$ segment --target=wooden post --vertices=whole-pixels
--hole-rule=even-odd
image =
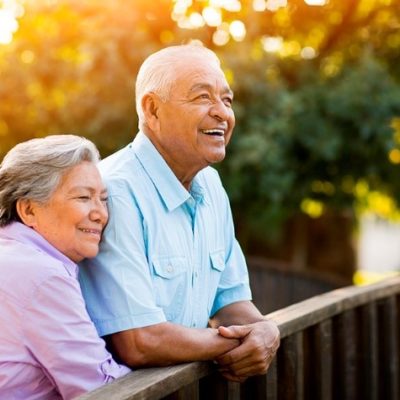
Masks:
[[[378,376],[378,371],[379,367],[378,360],[378,321],[376,303],[372,302],[364,306],[360,307],[358,315],[359,319],[358,321],[359,326],[358,337],[357,339],[360,344],[358,355],[360,376],[359,374],[360,398],[372,400],[379,400],[378,389],[379,385]]]
[[[282,340],[280,351],[278,353],[278,396],[279,400],[302,400],[304,397],[304,385],[303,378],[304,380],[303,365],[303,333],[299,332]]]
[[[399,379],[400,375],[399,362],[400,353],[399,342],[399,317],[398,304],[395,296],[392,296],[387,299],[382,300],[378,302],[379,338],[379,356],[380,363],[379,368],[380,394],[380,399],[386,399],[397,400],[400,398]]]
[[[354,310],[350,309],[341,314],[333,319],[333,356],[332,360],[333,364],[333,398],[343,400],[353,400],[357,398],[357,381],[356,376],[357,372],[356,361],[356,346],[355,315]]]

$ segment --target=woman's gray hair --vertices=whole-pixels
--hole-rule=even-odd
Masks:
[[[167,47],[150,55],[143,63],[140,68],[136,80],[136,107],[139,123],[139,129],[141,129],[145,120],[141,103],[144,96],[149,93],[155,93],[160,96],[162,101],[167,101],[173,85],[179,77],[177,74],[177,66],[182,62],[183,56],[190,55],[201,59],[208,58],[211,63],[215,63],[219,67],[220,61],[214,52],[204,46],[199,42],[193,42],[187,44]]]
[[[99,161],[99,152],[93,143],[85,138],[73,135],[53,135],[43,138],[37,138],[18,144],[7,153],[0,166],[0,226],[4,226],[14,221],[20,221],[16,209],[17,199],[30,199],[43,204],[47,203],[58,185],[62,176],[71,168],[85,161],[96,163]]]

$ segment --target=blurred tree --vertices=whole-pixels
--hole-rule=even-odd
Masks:
[[[0,44],[0,157],[15,144],[32,137],[63,132],[73,132],[89,137],[98,145],[103,156],[126,144],[135,135],[137,119],[134,110],[134,81],[139,65],[148,54],[164,46],[197,38],[218,53],[235,94],[236,129],[225,162],[218,166],[231,198],[239,237],[247,253],[257,253],[286,259],[296,265],[337,271],[350,278],[354,265],[354,257],[349,239],[351,232],[356,201],[371,190],[379,191],[399,202],[400,126],[400,9],[396,0],[242,0],[174,0],[104,0],[100,1],[56,0],[0,0],[0,10],[13,5],[19,28],[8,44]],[[0,14],[0,43],[6,29]]]

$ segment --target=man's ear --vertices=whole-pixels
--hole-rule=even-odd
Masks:
[[[159,132],[160,122],[158,115],[160,99],[155,93],[148,93],[143,96],[141,103],[142,109],[144,114],[145,120],[146,125],[150,128],[150,130],[154,132]]]
[[[28,199],[18,199],[16,203],[16,210],[19,217],[24,224],[30,227],[35,228],[36,224],[35,203]]]

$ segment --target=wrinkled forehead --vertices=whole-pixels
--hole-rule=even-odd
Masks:
[[[172,84],[173,89],[181,89],[185,91],[189,91],[194,87],[198,87],[202,85],[207,85],[211,87],[214,87],[221,91],[231,91],[231,90],[224,74],[217,60],[211,57],[190,57],[192,58],[183,59],[177,64],[174,73],[175,77],[173,85]]]

